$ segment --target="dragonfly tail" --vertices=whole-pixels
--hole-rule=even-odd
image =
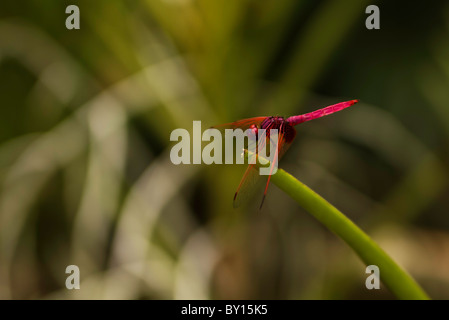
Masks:
[[[295,126],[301,123],[322,117],[342,110],[351,106],[355,104],[360,100],[352,100],[339,103],[320,109],[312,112],[301,115],[293,116],[288,118],[287,121],[288,122],[293,126]]]

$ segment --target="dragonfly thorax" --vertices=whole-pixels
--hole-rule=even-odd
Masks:
[[[267,131],[266,133],[268,137],[271,129],[277,129],[279,135],[283,134],[283,139],[284,139],[286,143],[291,143],[295,137],[296,133],[296,131],[294,127],[283,117],[274,117],[270,116],[272,117],[267,117],[260,125],[260,129],[264,129]]]

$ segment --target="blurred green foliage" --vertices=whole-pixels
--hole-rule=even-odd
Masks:
[[[179,298],[276,299],[373,299],[394,297],[384,288],[374,291],[365,290],[365,268],[348,248],[272,185],[261,213],[255,200],[239,210],[232,209],[232,197],[245,169],[239,165],[213,165],[174,166],[170,161],[170,132],[177,127],[190,129],[194,120],[202,120],[204,127],[252,116],[297,114],[349,99],[361,99],[358,107],[298,127],[298,136],[280,165],[309,185],[361,226],[410,272],[433,298],[449,299],[448,141],[449,137],[449,5],[443,0],[424,6],[404,1],[376,1],[381,13],[381,30],[366,30],[365,25],[367,1],[153,0],[44,1],[28,0],[24,2],[2,1],[0,12],[0,298],[93,299]],[[81,290],[70,291],[65,288],[65,268],[72,263],[81,269]],[[81,30],[65,29],[65,7],[77,3],[81,12]]]

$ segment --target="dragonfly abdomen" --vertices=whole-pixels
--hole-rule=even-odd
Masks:
[[[349,101],[343,102],[323,108],[306,114],[289,117],[286,121],[290,123],[293,127],[301,123],[322,117],[328,115],[329,115],[342,110],[353,105],[359,101],[357,100],[351,100]]]

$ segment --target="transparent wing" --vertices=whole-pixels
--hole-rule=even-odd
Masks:
[[[270,165],[270,169],[265,188],[263,196],[259,209],[261,209],[264,203],[268,189],[269,183],[270,183],[271,175],[275,172],[274,168],[279,162],[282,157],[285,153],[291,143],[287,143],[285,140],[285,136],[281,125],[279,136],[278,134],[277,140],[272,137],[266,138],[267,142],[265,145],[269,143],[274,146],[271,149],[275,151],[275,153],[272,157],[271,153],[269,157],[273,159]]]
[[[217,125],[212,127],[220,130],[228,128],[234,129],[239,128],[243,130],[244,131],[249,128],[253,125],[260,127],[260,124],[268,117],[253,117],[255,118],[250,118],[236,121],[234,122]]]
[[[263,184],[266,179],[266,176],[260,176],[258,169],[255,164],[249,164],[240,182],[236,192],[234,196],[233,207],[236,208],[250,200],[254,195],[256,191],[262,188]]]
[[[272,150],[279,145],[277,154],[274,155],[273,160],[274,160],[270,168],[270,175],[261,175],[258,167],[254,164],[249,164],[241,180],[234,197],[234,209],[250,199],[259,186],[261,186],[266,181],[265,188],[260,207],[262,207],[265,199],[269,184],[271,175],[276,164],[282,157],[291,144],[292,143],[286,143],[284,135],[282,133],[278,135],[277,141],[271,137],[267,137],[258,141],[258,145],[257,152],[264,151],[265,148],[271,144],[273,144]],[[265,151],[263,154],[267,154]]]

